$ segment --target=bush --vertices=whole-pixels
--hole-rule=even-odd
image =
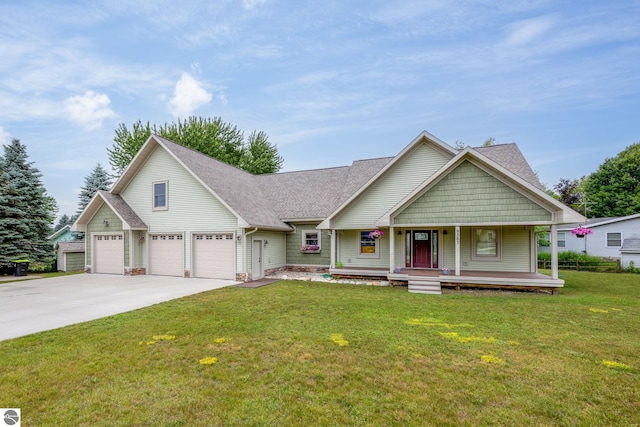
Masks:
[[[584,262],[593,262],[595,263],[604,261],[601,257],[594,256],[578,252],[571,251],[558,252],[558,262],[573,262],[577,261]],[[551,253],[546,252],[538,253],[538,261],[551,261]]]

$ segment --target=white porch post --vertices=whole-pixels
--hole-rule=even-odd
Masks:
[[[558,257],[557,234],[557,225],[553,224],[551,227],[550,233],[551,253],[551,269],[552,279],[558,279]]]
[[[460,226],[456,225],[455,228],[455,275],[458,276],[460,275],[460,248],[461,244],[460,239]]]
[[[389,272],[392,273],[394,272],[395,252],[395,231],[394,227],[391,226],[389,229],[390,240],[389,238],[390,249]]]
[[[330,246],[331,244],[330,253],[330,268],[335,268],[336,264],[336,254],[337,250],[336,239],[336,231],[335,229],[331,229],[331,241]]]

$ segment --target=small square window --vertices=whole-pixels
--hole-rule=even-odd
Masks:
[[[320,232],[316,231],[304,231],[302,234],[303,241],[302,242],[302,252],[317,252],[321,250],[321,245]]]
[[[168,186],[166,181],[164,182],[153,182],[153,210],[164,210],[168,209],[168,205],[167,201],[168,199],[167,195],[168,191]]]
[[[622,245],[622,237],[621,233],[607,233],[607,247],[621,247]]]

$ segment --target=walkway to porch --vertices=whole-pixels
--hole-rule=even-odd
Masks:
[[[503,288],[524,290],[543,289],[551,290],[553,294],[557,288],[563,287],[565,280],[553,279],[549,276],[539,273],[498,272],[476,271],[461,271],[460,276],[455,276],[452,271],[449,275],[443,274],[443,270],[419,269],[400,269],[399,272],[389,273],[387,269],[359,268],[355,267],[343,268],[330,269],[330,273],[335,276],[347,276],[378,277],[397,282],[407,282],[410,292],[435,293],[441,293],[440,287],[452,287],[458,289],[465,287],[478,288]]]

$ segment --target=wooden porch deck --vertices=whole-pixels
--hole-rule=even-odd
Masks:
[[[419,269],[410,269],[404,268],[396,273],[389,273],[387,269],[359,268],[355,267],[347,268],[340,268],[330,269],[331,274],[337,276],[356,276],[385,278],[390,281],[407,282],[410,292],[413,284],[415,289],[423,288],[435,288],[436,284],[440,287],[452,287],[458,289],[463,287],[478,288],[504,288],[524,290],[539,289],[547,289],[555,293],[555,289],[563,287],[565,280],[553,279],[549,276],[539,273],[498,272],[476,271],[462,271],[458,277],[452,272],[448,275],[443,274],[443,270]]]

